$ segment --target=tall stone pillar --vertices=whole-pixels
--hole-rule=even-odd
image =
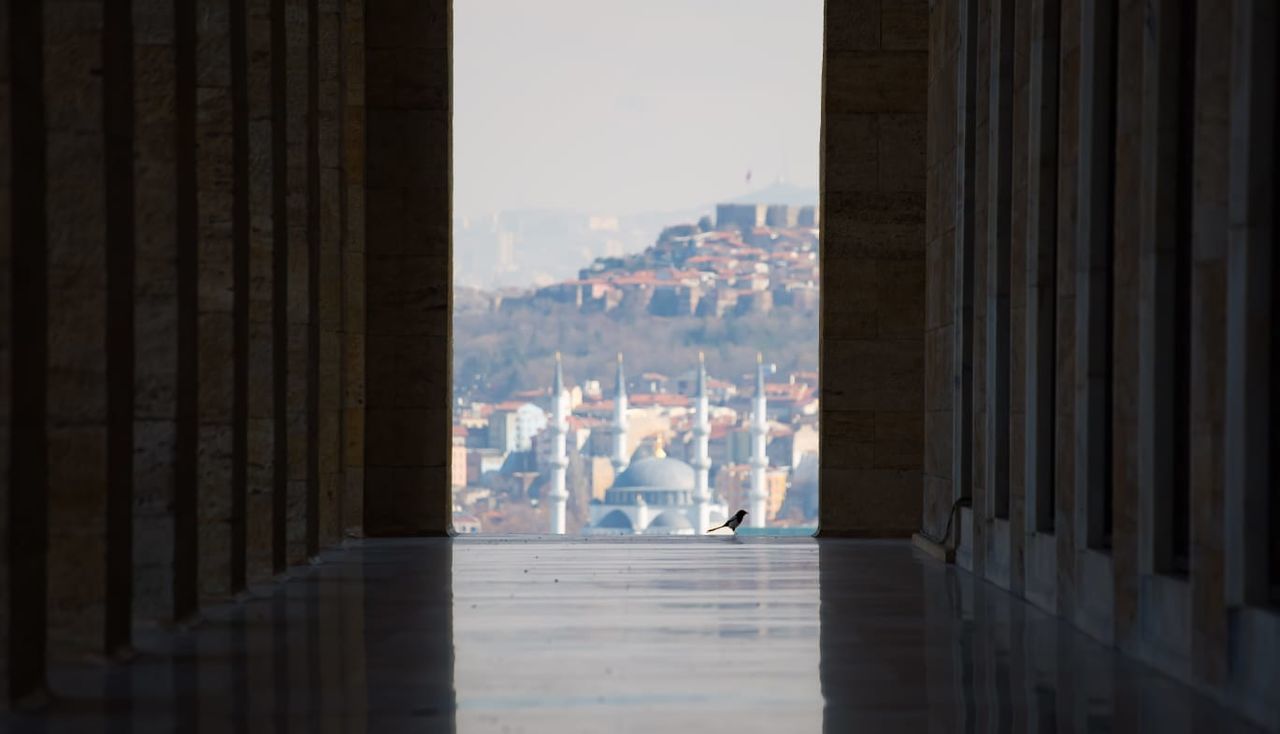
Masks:
[[[134,574],[135,616],[142,620],[172,621],[174,617],[174,496],[176,481],[179,319],[178,298],[177,198],[173,183],[176,170],[177,124],[174,88],[177,83],[174,4],[150,3],[134,7],[134,65],[148,73],[135,75],[135,162],[134,195],[136,219],[134,311],[136,368],[133,430],[138,450],[133,463],[134,499]]]
[[[319,168],[318,207],[318,291],[315,295],[318,303],[318,399],[317,403],[318,445],[318,541],[321,547],[335,544],[341,539],[343,482],[341,460],[343,312],[342,295],[342,228],[341,68],[340,0],[319,0],[315,34],[317,45],[313,52],[317,60],[316,142]]]
[[[132,565],[133,225],[133,89],[132,27],[128,3],[46,2],[42,7],[47,258],[40,276],[46,279],[48,302],[45,425],[49,500],[48,587],[50,650],[54,656],[104,655],[129,642]]]
[[[308,190],[310,135],[308,120],[309,98],[309,61],[310,17],[308,0],[284,0],[284,52],[285,71],[284,90],[287,170],[286,184],[287,260],[285,275],[287,292],[287,378],[285,406],[287,429],[287,466],[286,557],[289,564],[304,562],[308,554],[308,511],[311,504],[310,489],[311,471],[309,370],[311,358],[311,246],[308,222],[310,207]]]
[[[230,8],[228,0],[198,0],[195,14],[196,66],[196,149],[198,273],[198,447],[197,451],[199,592],[203,598],[225,597],[232,592],[231,571],[232,472],[232,431],[234,376],[233,330],[234,281],[233,250],[232,103],[230,69]]]
[[[341,374],[342,408],[341,431],[343,485],[342,520],[344,534],[358,535],[363,532],[364,515],[365,343],[365,239],[364,196],[365,126],[364,105],[365,41],[364,0],[343,0],[341,23],[341,122],[340,127],[342,159],[341,181],[342,219],[341,259],[342,277],[342,353]]]
[[[444,534],[449,529],[451,504],[449,473],[451,424],[449,359],[451,132],[450,10],[448,0],[406,3],[395,0],[369,0],[365,3],[367,152],[366,183],[367,224],[367,446],[365,476],[365,527],[370,534]]]
[[[13,227],[11,212],[11,176],[13,161],[10,145],[0,146],[0,595],[0,648],[6,651],[0,662],[0,703],[8,699],[10,676],[9,637],[13,599],[10,568],[11,453],[12,421],[13,415],[11,398],[13,349],[12,334],[12,319],[14,295],[12,286],[13,268],[11,248]],[[12,97],[10,57],[10,10],[7,4],[0,8],[0,135],[7,141],[12,141]]]
[[[272,82],[271,68],[274,56],[281,52],[272,45],[271,0],[246,0],[245,50],[247,70],[248,216],[249,220],[247,276],[246,493],[245,542],[246,582],[262,581],[272,576],[273,504],[275,461],[275,346],[273,325],[274,233],[273,191],[276,184],[273,167]]]
[[[925,137],[928,48],[928,4],[922,0],[875,5],[853,0],[829,0],[826,5],[822,147],[823,279],[820,518],[821,536],[909,536],[920,522],[923,445],[925,242]]]

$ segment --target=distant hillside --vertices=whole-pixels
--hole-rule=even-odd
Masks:
[[[456,217],[453,230],[454,278],[459,285],[487,289],[514,287],[528,288],[572,277],[584,263],[603,256],[617,256],[639,252],[652,243],[662,229],[673,224],[696,222],[700,216],[714,213],[716,201],[701,206],[677,211],[660,211],[613,215],[566,210],[512,210],[479,217]],[[819,197],[816,189],[778,182],[730,200],[734,203],[783,204],[793,206],[817,205]]]
[[[507,211],[484,217],[456,218],[453,231],[454,279],[458,285],[487,289],[534,287],[573,277],[582,266],[598,257],[635,253],[652,244],[663,227],[676,222],[693,222],[706,211],[692,209],[678,212],[654,212],[620,216],[564,210],[533,210]]]
[[[818,318],[816,312],[782,309],[749,318],[658,318],[646,315],[584,313],[564,304],[541,303],[534,307],[506,313],[455,313],[453,339],[455,393],[482,400],[502,400],[513,391],[544,387],[550,382],[555,351],[562,351],[566,377],[572,384],[593,378],[612,386],[615,354],[624,352],[629,374],[653,370],[672,376],[694,367],[699,351],[705,351],[709,371],[715,376],[728,378],[749,374],[754,368],[756,351],[763,351],[767,362],[777,363],[779,370],[816,369],[818,354]]]

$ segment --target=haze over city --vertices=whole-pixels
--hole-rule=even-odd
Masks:
[[[817,190],[822,30],[822,0],[542,0],[485,0],[454,5],[454,212],[462,218],[524,209],[562,209],[620,216],[709,205],[780,180]]]

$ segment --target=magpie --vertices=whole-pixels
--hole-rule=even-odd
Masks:
[[[736,533],[736,529],[740,526],[744,518],[749,513],[745,510],[738,510],[733,516],[720,526],[708,530],[707,532],[709,533],[722,528],[728,527]]]

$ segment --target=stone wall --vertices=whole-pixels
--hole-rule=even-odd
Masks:
[[[0,129],[14,144],[0,147],[0,320],[0,466],[0,579],[5,589],[0,617],[7,652],[0,670],[8,697],[25,697],[45,685],[45,660],[83,660],[128,650],[135,628],[189,619],[204,604],[245,590],[362,528],[363,406],[363,25],[358,3],[204,0],[197,3],[46,0],[5,6],[0,14]],[[10,307],[25,317],[10,325]],[[7,185],[17,171],[25,186]]]
[[[824,56],[822,154],[824,240],[822,250],[823,282],[843,284],[840,289],[825,289],[821,331],[823,496],[820,505],[820,535],[907,536],[920,525],[925,395],[924,391],[926,111],[928,95],[928,12],[926,2],[901,2],[881,7],[849,0],[827,2]]]
[[[371,534],[444,534],[452,521],[449,470],[451,440],[449,331],[451,219],[450,4],[445,0],[411,3],[387,0],[370,0],[365,4],[366,44],[366,180],[367,385],[364,529]]]
[[[1162,671],[1210,690],[1262,723],[1280,722],[1278,702],[1259,682],[1276,670],[1262,640],[1280,630],[1280,618],[1255,595],[1267,536],[1260,497],[1274,462],[1265,462],[1265,384],[1254,366],[1272,360],[1260,328],[1276,316],[1261,305],[1270,261],[1258,254],[1274,247],[1268,207],[1276,184],[1253,161],[1270,161],[1276,105],[1262,102],[1274,89],[1276,14],[1270,4],[1238,3],[1228,12],[1201,2],[1194,17],[1194,46],[1186,46],[1179,0],[1038,0],[1010,8],[1000,0],[956,0],[932,5],[927,247],[950,250],[929,256],[927,302],[950,300],[955,322],[948,329],[930,305],[926,331],[926,417],[949,406],[959,415],[968,370],[972,366],[972,441],[967,459],[952,453],[950,477],[940,473],[942,451],[963,446],[964,434],[927,420],[924,536],[940,540],[948,498],[970,496],[972,532],[945,539],[957,562]],[[1177,430],[1185,430],[1190,498],[1190,570],[1172,568],[1168,556]],[[1174,286],[1176,191],[1191,177],[1190,283]],[[1178,423],[1171,363],[1182,358],[1189,373],[1189,419]],[[1189,349],[1181,357],[1170,341],[1181,300],[1190,300]],[[1189,169],[1178,161],[1184,133],[1193,146]],[[997,66],[1011,37],[1012,69],[1001,75]],[[1006,158],[1013,164],[1008,189],[999,184]],[[1014,106],[1008,113],[998,103],[1007,86]],[[969,488],[954,469],[971,465]],[[972,362],[959,356],[972,334]],[[974,237],[964,236],[968,213],[973,212]],[[973,309],[964,308],[965,289],[971,289]],[[960,36],[958,54],[944,39]],[[1008,515],[998,499],[1007,490]],[[930,373],[946,365],[941,381]]]

